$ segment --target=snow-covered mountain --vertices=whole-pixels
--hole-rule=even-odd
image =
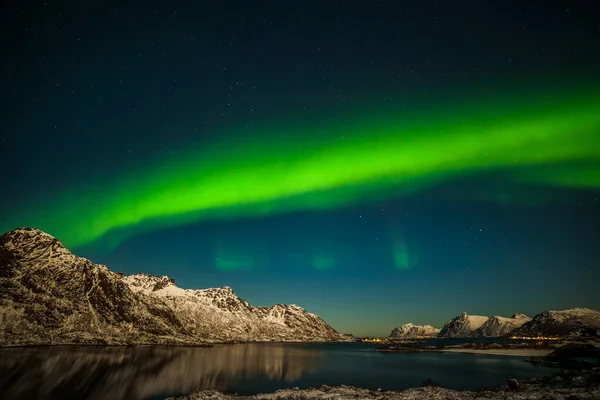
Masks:
[[[160,277],[143,274],[123,276],[122,281],[126,283],[132,291],[152,298],[164,304],[175,311],[184,327],[195,334],[213,340],[259,340],[263,341],[276,340],[280,341],[340,340],[339,334],[326,324],[322,319],[298,306],[278,304],[268,307],[255,307],[238,297],[229,286],[198,290],[185,290],[176,286],[174,280],[164,276]],[[214,326],[222,326],[222,330],[215,330]]]
[[[509,318],[498,316],[494,316],[488,319],[483,325],[473,332],[471,336],[478,337],[498,337],[503,336],[511,332],[515,329],[532,320],[531,318],[523,314],[517,313]]]
[[[441,330],[430,325],[419,326],[409,323],[393,329],[390,335],[390,338],[403,338],[426,337],[434,337],[438,335]]]
[[[141,274],[130,276],[112,272],[105,265],[97,265],[86,259],[75,256],[54,237],[36,229],[22,228],[0,235],[0,345],[47,344],[90,344],[177,343],[196,344],[208,341],[242,340],[247,341],[265,340],[308,341],[347,340],[318,317],[297,306],[277,305],[270,307],[254,307],[237,297],[229,287],[201,290],[184,290],[177,287],[172,279]]]
[[[486,316],[482,316],[470,315],[464,312],[463,313],[449,321],[443,326],[439,333],[438,337],[469,337],[473,335],[475,331],[487,322],[489,318]]]
[[[551,311],[546,311],[536,315],[533,319],[511,333],[516,336],[600,336],[600,311],[584,308],[576,308],[567,310]]]
[[[600,336],[600,311],[582,308],[576,308],[562,311],[546,311],[537,315],[532,319],[526,315],[517,313],[510,318],[495,316],[490,318],[483,316],[475,316],[464,313],[447,322],[441,330],[438,337],[494,337],[510,335],[519,336]]]

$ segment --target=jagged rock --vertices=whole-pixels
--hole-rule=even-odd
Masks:
[[[318,317],[297,306],[277,305],[270,307],[254,307],[237,297],[229,287],[201,290],[184,290],[177,287],[171,278],[141,274],[130,276],[112,272],[105,265],[97,265],[86,259],[75,256],[54,237],[36,229],[21,228],[0,236],[0,345],[55,344],[198,344],[208,341],[247,340],[273,340],[306,341],[347,340]]]
[[[409,323],[393,329],[390,335],[390,338],[403,338],[426,337],[435,337],[441,330],[430,325],[419,326]]]
[[[487,322],[489,318],[485,316],[470,315],[464,312],[446,323],[438,335],[440,337],[469,337],[473,335],[475,331]]]
[[[600,311],[583,308],[576,308],[567,310],[553,311],[545,311],[537,315],[530,321],[526,323],[512,333],[517,336],[561,336],[598,337],[600,328]]]
[[[516,379],[512,378],[507,380],[507,388],[512,391],[519,391],[520,387],[519,381]]]

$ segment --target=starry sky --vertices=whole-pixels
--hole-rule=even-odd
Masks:
[[[150,1],[144,2],[15,2],[4,6],[1,67],[2,107],[0,138],[0,231],[31,225],[55,236],[76,253],[119,272],[170,275],[183,288],[227,286],[253,304],[296,303],[319,315],[339,331],[359,335],[387,335],[394,326],[409,322],[439,326],[461,312],[488,315],[535,314],[547,309],[600,306],[597,284],[600,278],[600,25],[587,1],[317,1],[291,3],[270,1]]]

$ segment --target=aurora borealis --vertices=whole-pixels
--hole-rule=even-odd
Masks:
[[[249,143],[239,143],[233,148],[215,145],[216,149],[194,150],[144,167],[142,171],[124,171],[123,175],[96,184],[100,192],[82,185],[73,193],[59,194],[53,205],[42,207],[41,215],[19,216],[19,220],[57,234],[69,246],[80,246],[100,240],[114,230],[135,230],[138,225],[150,229],[192,223],[207,218],[230,218],[260,216],[299,210],[329,209],[350,203],[360,203],[395,192],[421,190],[437,182],[463,175],[501,169],[531,182],[562,186],[597,186],[600,169],[597,165],[586,166],[591,172],[580,174],[581,168],[578,163],[589,163],[600,157],[600,98],[578,94],[576,98],[558,98],[545,108],[537,109],[526,103],[492,105],[487,109],[465,109],[440,115],[432,114],[415,118],[379,117],[365,123],[349,123],[347,127],[328,126],[304,128],[309,132],[322,130],[328,134],[326,140],[313,140],[304,145],[277,139],[277,133],[257,132]],[[555,164],[551,171],[536,171],[536,166]],[[509,108],[511,112],[493,112],[497,109]],[[317,265],[328,264],[322,260]]]
[[[73,23],[58,4],[40,14],[18,8],[9,23],[21,45],[7,44],[14,62],[4,65],[5,115],[2,127],[2,232],[21,226],[35,226],[55,236],[78,254],[129,273],[141,271],[173,275],[182,287],[230,286],[250,302],[296,302],[324,316],[337,329],[377,334],[399,322],[438,323],[444,307],[457,312],[486,305],[482,313],[539,312],[538,307],[600,306],[588,283],[599,276],[595,264],[600,182],[600,58],[595,45],[599,33],[582,7],[537,2],[527,7],[508,1],[490,21],[485,6],[397,3],[370,7],[325,8],[314,18],[308,4],[293,12],[272,5],[258,8],[187,5],[183,7],[156,4],[143,11],[119,6],[76,10]],[[522,305],[513,298],[492,298],[482,281],[525,294]],[[206,13],[240,24],[196,23]],[[549,302],[543,299],[560,284],[567,288]],[[462,290],[451,292],[453,282],[465,282]],[[435,308],[435,299],[448,298],[448,304]],[[486,298],[470,307],[470,295]],[[98,26],[85,25],[98,14]],[[552,250],[539,243],[556,243]]]

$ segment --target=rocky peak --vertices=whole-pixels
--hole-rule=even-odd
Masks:
[[[234,296],[237,297],[237,296],[231,287],[227,286],[221,286],[223,287],[213,288],[201,289],[202,292],[210,297],[230,297]]]
[[[29,227],[21,227],[8,232],[0,236],[4,239],[4,238],[8,238],[19,241],[28,241],[32,240],[43,241],[53,241],[57,239],[51,235],[44,232],[38,229],[33,228]]]
[[[213,288],[220,293],[225,296],[237,296],[231,287],[227,286],[223,286],[218,288]]]
[[[527,318],[531,319],[527,315],[519,313],[515,313],[511,318],[516,319]]]
[[[153,286],[152,290],[155,291],[159,290],[171,285],[175,285],[175,281],[174,278],[169,278],[165,276]]]
[[[30,253],[36,250],[45,249],[51,249],[62,252],[70,253],[58,239],[38,229],[25,227],[16,229],[0,236],[0,245],[7,250],[17,253]]]
[[[206,299],[218,308],[232,312],[242,311],[251,309],[251,306],[244,300],[238,297],[232,289],[231,287],[227,286],[216,288],[210,288],[195,291],[196,295]]]
[[[157,291],[165,288],[169,286],[175,286],[175,279],[167,276],[152,275],[143,273],[140,273],[132,275],[124,276],[121,279],[133,289],[131,290],[137,291],[141,290],[148,291]]]
[[[465,311],[458,316],[446,323],[440,331],[439,336],[442,337],[468,337],[472,335],[474,331],[481,327],[485,323],[490,319],[486,316],[469,315]]]

